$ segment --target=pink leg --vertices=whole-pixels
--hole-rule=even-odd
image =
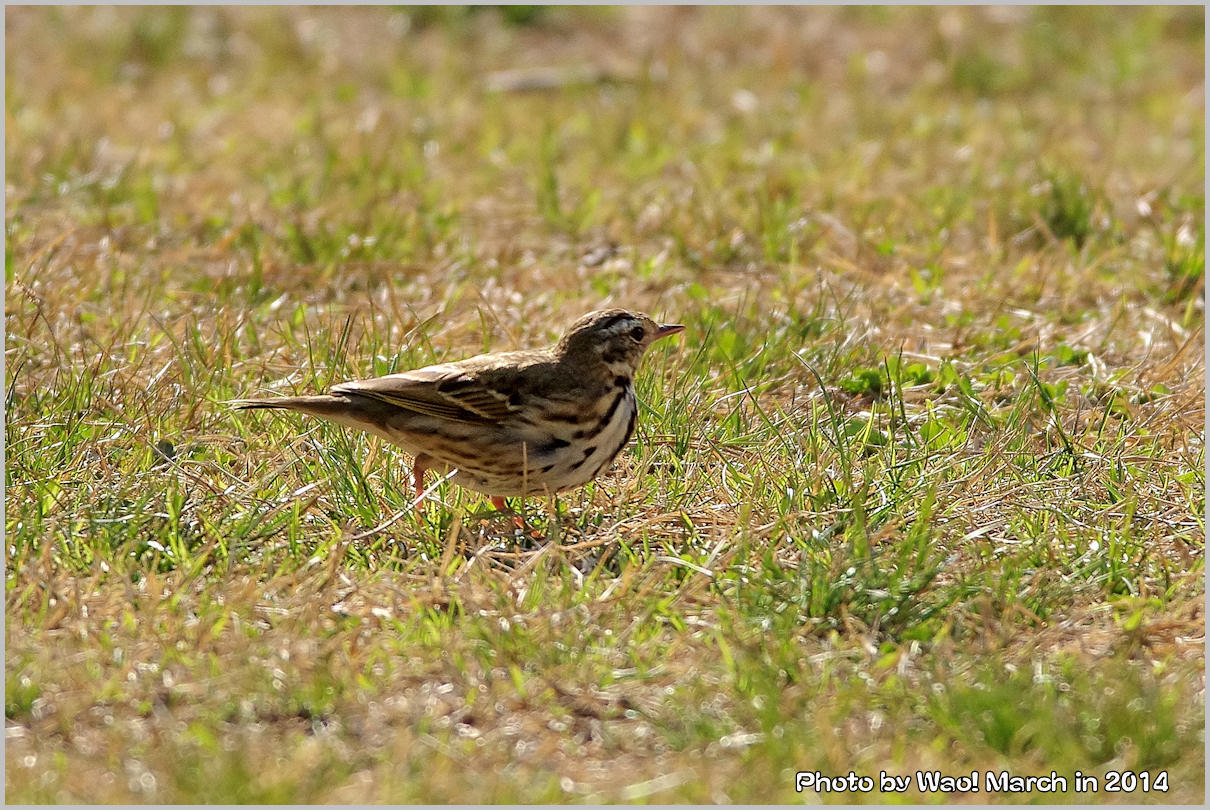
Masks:
[[[422,505],[418,502],[425,490],[424,477],[428,467],[418,457],[415,461],[413,471],[413,480],[416,503],[414,508],[418,512],[422,509]]]

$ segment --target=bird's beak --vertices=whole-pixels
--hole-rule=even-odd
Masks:
[[[660,324],[655,337],[656,340],[682,332],[685,330],[685,326],[678,324]]]

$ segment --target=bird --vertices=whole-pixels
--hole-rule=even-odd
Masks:
[[[573,323],[558,342],[548,348],[490,353],[370,379],[348,381],[332,386],[328,394],[232,400],[228,403],[238,409],[285,409],[328,420],[378,436],[413,456],[414,506],[421,508],[426,471],[447,473],[455,484],[488,496],[498,511],[507,508],[503,498],[561,492],[585,484],[607,469],[632,437],[638,412],[633,379],[642,357],[654,342],[685,331],[683,325],[658,323],[646,314],[616,308],[589,312]]]

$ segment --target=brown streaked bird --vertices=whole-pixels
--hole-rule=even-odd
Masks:
[[[682,331],[683,325],[657,323],[646,315],[619,309],[592,312],[578,319],[556,345],[543,349],[492,353],[372,379],[340,383],[324,395],[235,400],[229,403],[240,409],[289,409],[375,434],[415,456],[413,478],[418,506],[426,470],[456,470],[451,479],[461,486],[490,496],[497,509],[504,509],[503,498],[561,491],[587,483],[608,467],[631,438],[638,413],[632,378],[644,353],[655,341]]]

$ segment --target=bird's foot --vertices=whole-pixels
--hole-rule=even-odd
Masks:
[[[504,512],[508,511],[507,505],[503,497],[493,496],[490,499],[497,511]],[[522,531],[526,531],[527,527],[521,514],[514,514],[513,519],[515,526]],[[529,535],[536,539],[541,539],[544,535],[536,529],[529,531]]]

